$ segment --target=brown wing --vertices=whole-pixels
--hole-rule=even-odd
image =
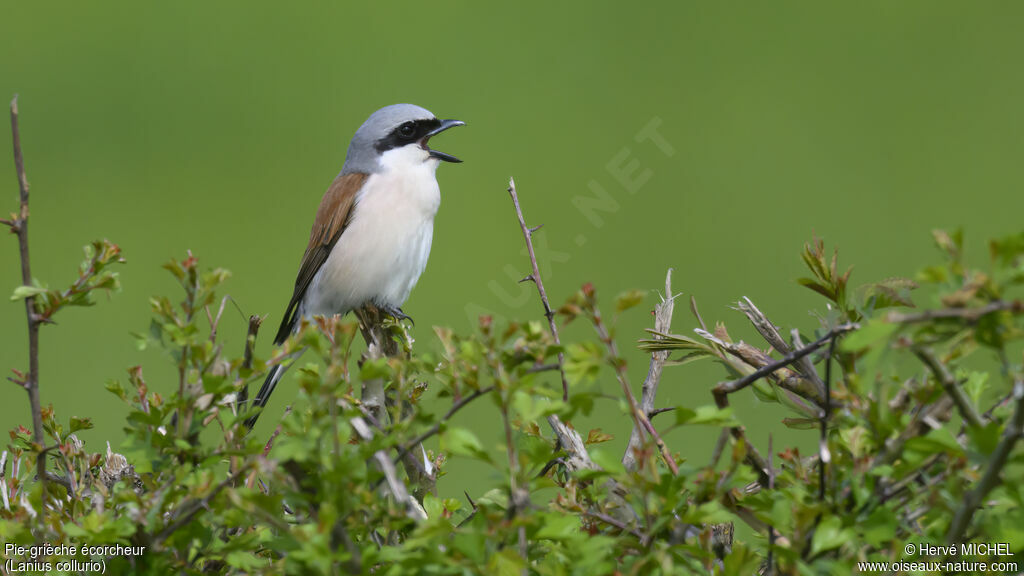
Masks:
[[[369,175],[361,173],[349,173],[338,176],[325,193],[316,214],[307,247],[301,262],[295,285],[294,291],[275,339],[275,345],[285,341],[298,321],[298,308],[309,286],[316,274],[327,259],[333,247],[344,231],[351,216],[357,193],[362,187]]]

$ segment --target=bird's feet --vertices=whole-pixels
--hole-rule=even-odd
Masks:
[[[407,320],[415,327],[415,322],[411,317],[404,313],[400,307],[396,306],[384,306],[379,309],[398,321]]]

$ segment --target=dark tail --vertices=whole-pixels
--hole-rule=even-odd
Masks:
[[[253,406],[261,409],[265,407],[277,384],[290,364],[302,354],[301,349],[298,353],[293,353],[289,359],[273,367],[269,372],[263,384],[254,399]],[[299,305],[301,293],[297,285],[296,292],[289,304],[274,341],[275,347],[283,344],[294,329],[299,319]],[[248,399],[248,387],[246,386],[240,392],[238,396],[237,405],[239,412],[245,412]],[[253,428],[261,412],[258,412],[245,421],[245,426],[247,431]]]
[[[253,406],[261,409],[265,407],[277,384],[280,380],[286,370],[285,364],[278,364],[271,369],[253,401]],[[251,430],[254,426],[261,412],[258,412],[245,421],[246,430]],[[247,402],[247,390],[243,390],[239,398],[239,404],[240,410],[244,410]]]

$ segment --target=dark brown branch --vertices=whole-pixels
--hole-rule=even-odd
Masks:
[[[918,347],[913,350],[914,354],[927,366],[957,407],[966,423],[975,428],[983,427],[982,419],[966,394],[958,384],[955,377],[943,363],[938,360],[930,350]]]
[[[656,416],[668,412],[674,411],[679,407],[668,407],[662,408],[652,410],[647,413],[648,419],[652,419]]]
[[[664,365],[670,353],[668,350],[652,351],[647,375],[642,385],[640,408],[649,420],[655,413],[655,401]],[[660,302],[655,308],[655,339],[663,339],[658,334],[668,334],[671,330],[671,323],[674,306],[674,298],[671,281],[672,271],[670,267],[666,273],[665,284],[665,293]],[[628,471],[636,468],[635,451],[643,444],[643,429],[634,426],[627,446],[621,462]]]
[[[982,307],[968,308],[950,308],[930,310],[911,314],[894,312],[887,315],[886,320],[893,323],[908,324],[925,322],[942,319],[961,319],[969,323],[974,323],[984,316],[998,311],[1009,311],[1015,314],[1024,313],[1024,301],[1018,299],[1011,301],[998,300]]]
[[[532,235],[539,227],[530,228],[526,224],[520,206],[515,186],[514,179],[510,178],[508,190],[514,205],[517,216],[526,244],[532,267],[532,273],[525,278],[533,281],[537,288],[544,308],[544,314],[548,321],[550,331],[556,344],[561,345],[554,312],[551,307],[544,287],[532,241]],[[568,381],[564,369],[564,354],[560,351],[557,355],[563,390],[563,401],[568,401]]]
[[[1016,407],[1011,420],[1007,425],[1002,438],[992,455],[984,475],[974,489],[965,494],[963,502],[956,512],[952,521],[946,538],[947,544],[955,544],[960,542],[971,521],[976,510],[987,494],[1000,483],[1000,475],[1017,441],[1024,437],[1024,381],[1017,381],[1014,386],[1014,396],[1016,400]]]
[[[33,282],[30,266],[28,226],[29,210],[29,188],[21,146],[18,116],[17,95],[10,102],[10,116],[15,166],[19,187],[20,210],[13,222],[12,229],[16,231],[18,237],[22,279],[23,286],[31,286]],[[39,329],[41,322],[35,311],[36,297],[32,295],[24,299],[26,313],[29,343],[29,369],[24,380],[24,386],[28,393],[32,414],[33,442],[41,447],[45,444],[39,386]],[[37,472],[41,485],[43,507],[47,504],[47,478],[45,454],[41,453],[36,458]],[[44,515],[39,514],[40,522]]]

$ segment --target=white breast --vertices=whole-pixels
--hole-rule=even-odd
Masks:
[[[432,238],[434,217],[440,205],[440,194],[435,175],[438,162],[415,144],[385,152],[381,158],[382,171],[371,175],[357,196],[352,219],[336,244],[327,260],[313,279],[302,304],[302,313],[307,316],[321,314],[342,314],[369,301],[379,305],[402,306],[427,264]]]

